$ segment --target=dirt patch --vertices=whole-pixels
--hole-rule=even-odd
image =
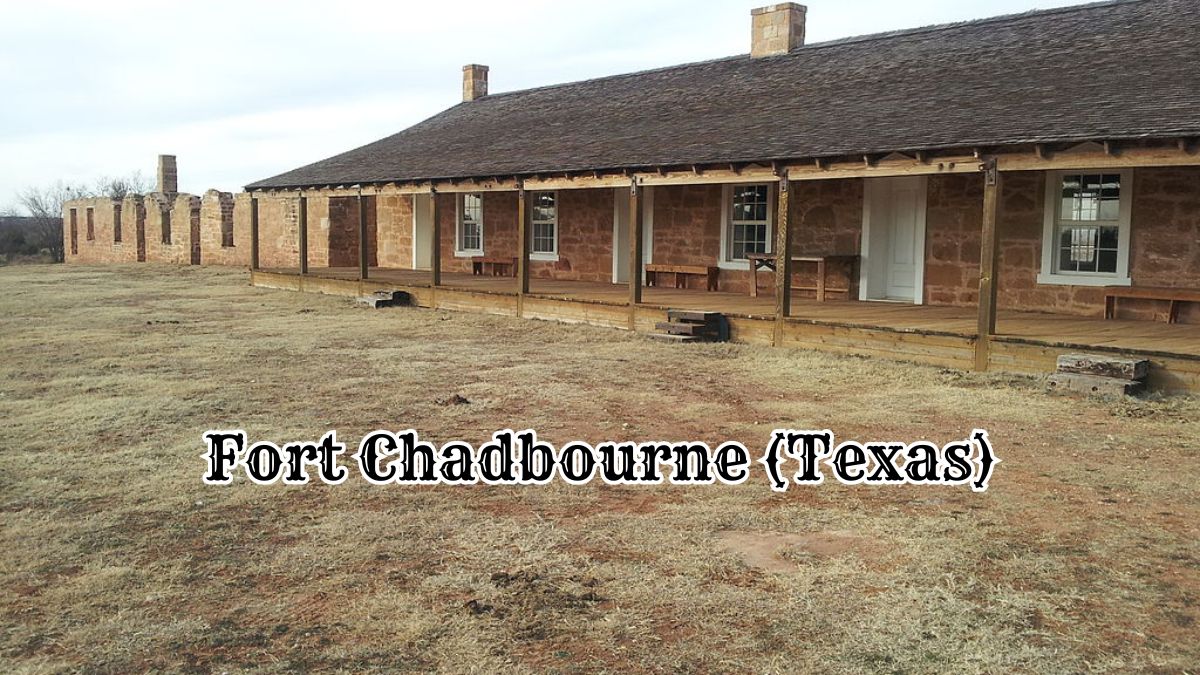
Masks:
[[[717,533],[716,539],[721,548],[736,555],[748,566],[771,572],[784,573],[794,572],[800,569],[804,559],[824,559],[845,556],[852,556],[871,561],[881,553],[881,546],[876,542],[849,532],[841,531],[829,531],[804,534],[766,531],[723,531]]]

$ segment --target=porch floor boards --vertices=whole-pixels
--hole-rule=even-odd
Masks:
[[[1165,353],[1200,358],[1200,325],[1144,321],[1113,320],[1000,309],[996,328],[1001,337],[1055,345],[1068,344]],[[793,297],[791,320],[972,336],[976,334],[976,315],[973,307],[918,306],[900,303],[829,300],[820,303],[810,298]],[[774,298],[768,293],[752,299],[748,294],[658,287],[643,288],[643,304],[662,307],[716,311],[727,314],[764,318],[774,315]],[[530,278],[531,295],[623,305],[628,301],[628,287],[622,284]],[[516,280],[512,277],[475,276],[468,273],[442,272],[442,287],[514,295]],[[419,287],[431,285],[429,271],[382,268],[369,269],[369,280]],[[310,268],[309,276],[350,280],[358,279],[358,269],[353,267]],[[265,272],[298,275],[298,268],[264,268]]]

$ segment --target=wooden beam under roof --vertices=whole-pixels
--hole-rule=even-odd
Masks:
[[[1095,143],[1095,147],[1088,146],[1072,151],[1064,151],[1040,158],[1034,154],[1020,153],[995,155],[1000,171],[1066,170],[1077,169],[1112,169],[1163,166],[1200,166],[1200,155],[1187,154],[1176,146],[1126,148],[1115,156],[1107,153],[1101,145]]]
[[[820,168],[810,165],[792,165],[787,172],[788,180],[796,181],[875,177],[922,175],[959,173],[977,173],[980,169],[980,161],[968,156],[931,158],[928,163],[923,163],[918,158],[879,160],[868,166],[861,162],[848,161],[829,163]]]

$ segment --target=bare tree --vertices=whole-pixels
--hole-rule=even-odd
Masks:
[[[95,185],[94,192],[97,196],[106,196],[115,200],[119,200],[130,194],[144,194],[150,192],[154,186],[150,180],[140,171],[135,171],[123,176],[106,176],[99,179]]]
[[[92,192],[84,186],[69,184],[59,181],[52,185],[42,188],[29,187],[18,195],[19,202],[34,220],[28,236],[30,241],[50,253],[55,262],[62,262],[64,258],[63,215],[64,204],[69,200],[92,196]]]

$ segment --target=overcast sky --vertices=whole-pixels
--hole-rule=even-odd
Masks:
[[[769,0],[590,0],[585,2],[543,0],[407,2],[362,0],[354,3],[207,0],[202,3],[143,2],[139,0],[0,2],[0,208],[14,203],[17,190],[61,179],[91,183],[98,177],[140,171],[152,177],[158,153],[178,155],[181,190],[198,194],[211,187],[229,190],[389,135],[457,103],[461,97],[461,65],[474,62],[490,65],[490,89],[493,93],[749,52],[750,10]],[[1073,4],[1071,0],[808,0],[807,42]]]

